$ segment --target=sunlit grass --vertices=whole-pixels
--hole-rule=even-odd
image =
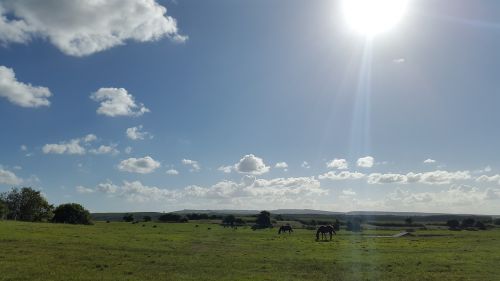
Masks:
[[[492,280],[498,280],[496,269],[500,261],[500,230],[469,232],[454,232],[442,230],[419,231],[415,234],[444,234],[448,236],[392,238],[369,238],[366,234],[379,235],[394,234],[394,231],[371,231],[361,234],[340,231],[332,242],[314,242],[314,231],[297,230],[291,235],[277,235],[277,229],[257,231],[241,228],[234,230],[206,224],[169,224],[147,223],[143,224],[109,223],[98,223],[92,226],[83,226],[25,223],[0,221],[0,279],[5,280],[198,280],[285,280],[301,279],[332,280]]]

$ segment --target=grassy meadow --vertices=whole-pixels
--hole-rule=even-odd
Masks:
[[[277,235],[277,228],[253,231],[249,228],[229,229],[213,224],[192,222],[188,223],[156,223],[152,222],[135,224],[118,222],[105,223],[101,222],[88,226],[0,221],[0,280],[305,280],[500,280],[500,229],[485,231],[462,231],[434,230],[416,231],[412,237],[392,238],[373,237],[372,235],[392,235],[398,231],[368,230],[358,234],[341,230],[332,242],[316,242],[313,230],[298,229],[292,234]]]

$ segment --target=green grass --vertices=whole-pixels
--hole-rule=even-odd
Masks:
[[[109,223],[97,223],[92,226],[80,226],[0,221],[0,280],[297,280],[301,279],[320,280],[499,280],[500,248],[500,230],[454,232],[442,230],[417,231],[417,235],[429,234],[446,235],[442,236],[391,238],[373,238],[366,235],[392,235],[395,231],[368,231],[362,234],[354,234],[344,231],[339,232],[332,242],[315,242],[313,231],[297,230],[291,235],[277,235],[277,229],[254,231],[248,228],[233,230],[210,224],[171,224],[149,223],[143,224]]]

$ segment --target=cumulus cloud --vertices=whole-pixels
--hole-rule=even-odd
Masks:
[[[496,174],[496,175],[489,176],[485,175],[482,175],[476,178],[476,181],[479,182],[492,182],[499,183],[500,185],[500,175]]]
[[[97,102],[100,102],[100,105],[96,112],[99,114],[104,115],[112,117],[125,116],[130,116],[137,117],[151,111],[142,104],[137,104],[134,97],[128,93],[126,89],[122,88],[101,88],[95,92],[90,95],[91,99]]]
[[[329,172],[318,176],[319,179],[340,180],[352,180],[361,179],[365,177],[365,174],[357,172],[342,171],[337,173],[331,171]]]
[[[270,167],[265,165],[263,159],[256,156],[252,154],[249,154],[240,159],[240,161],[234,165],[234,170],[240,173],[243,173],[255,175],[260,175],[266,173],[270,170]]]
[[[415,173],[411,172],[406,174],[386,173],[387,174],[377,173],[373,173],[368,176],[367,183],[372,184],[395,183],[399,183],[403,184],[408,183],[419,183],[433,185],[449,184],[455,181],[466,180],[471,179],[470,172],[468,171],[461,171],[451,172],[439,170],[429,172],[421,173]]]
[[[139,181],[123,181],[123,185],[116,185],[109,181],[107,182],[99,184],[96,189],[101,192],[113,196],[120,197],[124,198],[129,201],[134,202],[140,202],[161,201],[174,199],[176,196],[176,192],[165,189],[163,189],[153,186],[149,186],[145,185]]]
[[[140,125],[138,126],[137,126],[129,128],[126,129],[126,135],[129,139],[134,140],[143,140],[146,138],[153,138],[153,136],[148,132],[142,131],[143,127],[144,126]]]
[[[191,167],[190,171],[192,172],[196,172],[200,170],[201,168],[200,163],[199,165],[198,161],[187,159],[182,159],[181,163],[184,165],[188,166],[192,166]]]
[[[225,173],[231,173],[231,171],[232,171],[234,167],[232,166],[220,166],[217,170],[222,172]]]
[[[232,201],[240,199],[253,200],[261,200],[268,203],[277,202],[291,202],[297,200],[303,200],[304,197],[308,197],[328,194],[327,190],[321,188],[320,182],[313,177],[281,178],[277,178],[268,180],[264,179],[257,179],[252,176],[244,176],[240,183],[226,180],[217,183],[209,187],[191,186],[185,187],[184,194],[188,196]]]
[[[346,159],[338,159],[336,158],[326,163],[327,168],[343,170],[346,169],[348,169],[348,163]]]
[[[275,164],[275,168],[282,169],[286,172],[287,170],[288,172],[288,164],[285,162],[279,162]]]
[[[365,168],[369,168],[373,167],[374,163],[374,158],[370,156],[366,156],[366,157],[359,158],[357,161],[357,166],[360,167]]]
[[[170,169],[166,171],[166,174],[169,175],[177,175],[180,173],[176,170],[174,169]]]
[[[120,163],[118,166],[118,170],[134,173],[146,174],[154,172],[155,170],[161,166],[160,162],[159,162],[155,160],[151,157],[149,156],[145,156],[147,157],[139,158],[129,158],[122,161]]]
[[[117,46],[126,44],[127,41],[145,42],[158,40],[167,37],[177,42],[184,42],[188,37],[179,34],[176,19],[166,15],[167,9],[153,0],[118,0],[96,1],[75,1],[57,0],[35,1],[1,0],[0,5],[0,42],[4,44],[13,43],[28,43],[35,38],[46,39],[65,54],[75,56],[85,56]]]
[[[97,155],[104,154],[108,154],[115,155],[119,154],[118,148],[117,150],[116,148],[116,144],[113,144],[108,146],[106,145],[101,145],[97,148],[93,149],[92,148],[89,152],[93,154],[99,154]]]
[[[76,186],[75,189],[77,193],[84,194],[89,194],[95,192],[95,190],[93,189],[82,186]]]
[[[14,172],[4,169],[1,166],[0,168],[0,184],[13,185],[20,185],[23,181],[22,179],[17,176]]]
[[[301,165],[302,168],[309,169],[310,168],[310,164],[306,161],[303,161]]]
[[[18,81],[16,77],[13,69],[4,66],[0,66],[0,97],[4,97],[12,103],[22,107],[29,107],[34,108],[44,106],[49,106],[50,102],[48,98],[52,96],[52,94],[49,89],[45,87],[35,86]],[[0,18],[0,34],[2,27]],[[1,40],[2,35],[0,35],[0,40]]]
[[[436,160],[428,158],[429,159],[424,160],[423,163],[426,164],[431,164],[436,163]]]
[[[132,147],[128,146],[127,146],[124,151],[127,155],[128,154],[132,153],[132,149],[133,151]]]
[[[82,138],[74,139],[68,141],[64,141],[57,144],[45,144],[42,148],[43,154],[60,154],[79,155],[84,155],[87,151],[84,145],[96,140],[97,138],[94,134],[89,134]]]

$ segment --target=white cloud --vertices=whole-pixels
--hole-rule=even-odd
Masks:
[[[346,159],[338,159],[336,158],[326,163],[327,168],[343,170],[346,169],[348,169],[348,163]]]
[[[396,58],[398,59],[394,59],[393,62],[397,64],[405,63],[406,59],[405,61],[405,58]]]
[[[104,145],[100,145],[97,149],[91,149],[89,152],[91,153],[100,155],[101,154],[110,154],[115,155],[119,154],[119,152],[116,148],[116,146],[117,145],[113,144],[108,146]]]
[[[145,156],[147,157],[139,158],[129,158],[120,162],[119,166],[118,164],[118,169],[122,171],[130,172],[135,173],[146,174],[154,172],[155,170],[161,166],[160,162],[159,162],[155,160],[151,157],[149,156]]]
[[[436,160],[432,159],[429,158],[429,159],[424,160],[423,163],[428,164],[436,163]]]
[[[310,168],[310,164],[306,161],[303,161],[303,163],[301,165],[302,168],[309,169]]]
[[[265,165],[263,159],[256,156],[252,154],[249,154],[240,159],[240,161],[234,165],[234,170],[240,173],[243,173],[255,175],[260,175],[266,173],[270,170],[270,167]]]
[[[500,184],[500,175],[498,174],[490,176],[484,175],[482,175],[476,178],[476,181],[479,182],[495,182],[499,184]]]
[[[82,186],[76,186],[75,189],[78,193],[83,194],[87,194],[95,192],[95,190],[93,189]]]
[[[129,139],[134,140],[145,140],[143,139],[148,138],[152,139],[154,137],[148,132],[142,131],[143,127],[144,126],[140,125],[139,126],[128,128],[126,130],[126,134]]]
[[[11,43],[28,43],[34,38],[46,39],[67,55],[78,56],[85,56],[133,41],[141,42],[156,41],[165,37],[171,38],[173,41],[182,42],[188,38],[179,34],[175,18],[166,15],[166,8],[153,0],[68,1],[64,0],[29,1],[2,0],[0,4],[0,42],[4,44]]]
[[[200,170],[201,168],[198,162],[198,161],[187,159],[182,159],[182,161],[181,161],[183,165],[191,166],[190,172],[196,172]]]
[[[132,147],[128,146],[127,146],[124,151],[126,154],[130,154],[132,151]]]
[[[220,166],[217,170],[222,172],[225,173],[231,173],[231,171],[232,171],[234,167],[232,166]]]
[[[373,173],[368,176],[367,183],[372,184],[395,183],[405,184],[406,183],[419,183],[432,185],[437,184],[439,185],[444,184],[449,184],[455,181],[466,180],[471,179],[470,172],[468,171],[461,171],[451,172],[439,170],[434,171],[421,173],[415,173],[411,172],[406,174],[386,173],[386,174],[377,173]]]
[[[142,104],[136,104],[134,97],[128,93],[126,89],[122,88],[101,88],[95,92],[90,95],[91,99],[97,102],[100,102],[100,105],[96,113],[112,117],[123,116],[132,116],[136,117],[151,111]]]
[[[284,172],[288,171],[288,164],[285,162],[279,162],[275,164],[275,168],[282,169],[284,170],[282,171],[286,171]]]
[[[408,179],[406,175],[390,173],[383,174],[381,173],[373,173],[369,175],[368,176],[367,183],[370,184],[374,184],[393,183],[407,183]]]
[[[174,169],[170,169],[166,171],[166,174],[171,175],[177,175],[180,173],[176,170]]]
[[[82,155],[86,153],[86,148],[82,144],[82,142],[87,144],[96,140],[97,138],[94,134],[89,134],[82,138],[74,139],[68,141],[64,141],[57,144],[45,144],[42,148],[43,153],[48,154],[61,154],[78,155]]]
[[[129,201],[134,202],[142,202],[159,201],[168,200],[172,199],[176,197],[176,192],[165,189],[161,189],[157,187],[153,186],[148,186],[143,184],[139,181],[124,181],[121,186],[113,184],[112,182],[108,181],[108,182],[99,184],[96,189],[101,192],[107,194],[111,196],[116,196],[124,198]]]
[[[13,185],[20,185],[23,181],[22,179],[18,177],[15,173],[8,170],[6,170],[1,167],[0,168],[0,184]]]
[[[110,181],[109,181],[105,183],[100,183],[96,188],[97,191],[108,194],[113,194],[117,192],[119,188],[119,186],[115,185]]]
[[[342,171],[337,173],[331,171],[317,177],[320,179],[340,180],[354,180],[363,178],[366,176],[362,173],[356,172]]]
[[[21,145],[20,148],[21,151],[27,151],[28,149],[26,145]]]
[[[14,104],[23,107],[29,107],[33,108],[50,105],[50,101],[48,99],[52,94],[49,89],[45,87],[35,86],[18,81],[16,77],[13,69],[4,66],[0,66],[0,96],[5,98]],[[0,17],[0,41],[1,39],[2,21]]]
[[[351,189],[346,189],[348,190],[342,190],[342,195],[345,196],[356,196],[356,192]]]
[[[369,168],[373,167],[374,163],[374,158],[370,156],[366,156],[366,157],[359,158],[357,161],[357,166],[360,167],[365,168]]]
[[[48,154],[65,154],[78,155],[82,155],[86,153],[86,149],[82,146],[80,144],[81,139],[74,139],[67,142],[62,142],[58,144],[45,144],[42,148],[43,153]]]

